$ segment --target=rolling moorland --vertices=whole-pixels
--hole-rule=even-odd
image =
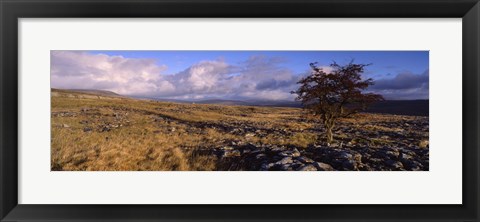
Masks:
[[[425,111],[420,111],[418,116],[371,113],[361,113],[352,118],[341,120],[334,129],[335,142],[331,144],[322,143],[323,126],[318,119],[295,107],[272,107],[262,106],[180,103],[128,98],[106,91],[59,90],[52,88],[51,101],[51,171],[169,171],[173,170],[188,171],[206,170],[211,171],[244,170],[299,170],[303,171],[352,170],[429,170],[429,134],[428,115],[424,117]],[[388,106],[376,106],[383,109],[394,106],[390,102]]]

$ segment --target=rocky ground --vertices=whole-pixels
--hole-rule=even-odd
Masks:
[[[419,140],[417,134],[411,131],[428,132],[428,118],[422,117],[417,118],[404,116],[396,116],[390,118],[410,119],[406,121],[375,123],[375,125],[397,130],[395,132],[391,132],[362,130],[362,126],[353,127],[344,122],[337,128],[336,133],[344,136],[332,144],[328,144],[317,141],[305,148],[300,148],[293,146],[278,146],[266,144],[257,144],[241,141],[230,141],[230,145],[216,148],[214,153],[232,169],[255,170],[274,170],[327,171],[335,170],[390,171],[401,171],[405,170],[414,171],[422,171],[429,170],[429,152],[427,139]],[[256,133],[246,133],[244,137],[254,137]],[[322,129],[312,129],[312,131],[321,133]],[[262,132],[253,127],[252,131]]]
[[[216,149],[215,153],[233,169],[241,168],[245,170],[280,171],[290,170],[307,171],[325,171],[342,170],[349,171],[353,170],[380,171],[408,170],[415,171],[429,169],[428,149],[418,148],[399,148],[389,147],[375,148],[348,146],[338,147],[333,147],[317,145],[313,145],[305,149],[300,150],[295,148],[278,147],[265,145],[259,146],[250,143],[245,145],[227,146]]]
[[[353,118],[339,120],[334,130],[335,143],[325,144],[323,136],[324,128],[317,118],[305,114],[301,109],[289,108],[181,104],[104,97],[86,96],[62,92],[57,92],[52,98],[52,170],[240,170],[263,171],[328,171],[332,170],[349,171],[357,170],[368,171],[408,171],[429,170],[428,117],[375,114],[359,114]]]

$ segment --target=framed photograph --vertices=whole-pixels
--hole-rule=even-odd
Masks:
[[[132,1],[47,0],[27,1],[1,1],[1,112],[0,211],[1,221],[88,221],[111,220],[142,221],[212,220],[227,221],[362,221],[369,220],[402,221],[478,221],[479,195],[478,189],[479,159],[478,147],[479,27],[480,6],[477,0],[353,1],[314,0],[310,1],[275,0],[271,1]]]

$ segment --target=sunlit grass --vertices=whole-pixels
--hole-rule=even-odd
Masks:
[[[248,144],[291,147],[302,149],[317,143],[323,138],[321,132],[323,128],[319,121],[305,113],[302,109],[294,108],[262,107],[217,105],[176,103],[92,95],[59,91],[54,91],[52,95],[51,142],[51,170],[128,171],[135,170],[158,171],[183,170],[219,170],[219,159],[214,151],[233,144]],[[394,133],[404,129],[400,127],[387,127],[376,123],[402,120],[402,118],[411,119],[416,117],[393,117],[390,115],[360,114],[354,118],[340,120],[341,123],[353,128],[360,128],[364,131],[374,133],[379,132]],[[353,138],[349,135],[340,133],[335,135],[336,139],[354,144],[359,143],[369,143],[375,145],[387,145],[392,141],[388,138]],[[428,147],[428,132],[424,132],[426,140],[417,141],[420,147]]]

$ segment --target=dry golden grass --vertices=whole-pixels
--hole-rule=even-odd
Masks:
[[[52,170],[126,171],[135,170],[217,170],[218,158],[211,153],[211,149],[229,145],[229,141],[243,141],[247,142],[304,147],[316,141],[316,136],[311,133],[303,133],[299,131],[285,137],[276,135],[255,136],[246,139],[244,134],[227,132],[232,128],[245,126],[256,127],[267,130],[275,129],[302,130],[311,127],[311,124],[291,122],[289,118],[299,118],[300,109],[193,104],[183,104],[103,96],[97,96],[73,92],[55,90],[52,94],[51,143],[51,162]]]
[[[236,143],[294,147],[299,149],[308,147],[322,139],[319,133],[323,130],[319,121],[296,108],[257,107],[174,103],[132,99],[105,95],[98,96],[86,93],[52,90],[51,106],[52,110],[51,123],[51,169],[73,171],[81,170],[96,171],[130,171],[134,170],[161,171],[180,170],[184,171],[211,170],[222,170],[226,164],[213,152],[219,148]],[[394,132],[402,129],[381,125],[390,121],[398,121],[405,117],[408,121],[416,117],[369,114],[360,114],[355,118],[341,120],[339,124],[347,125],[352,128],[356,127],[368,132]],[[361,143],[363,138],[353,138],[349,135],[338,133],[336,139],[352,143]],[[383,145],[392,142],[387,138],[375,138],[368,140],[370,144]],[[426,147],[425,143],[420,140],[416,143]],[[428,130],[423,137],[428,140]]]

